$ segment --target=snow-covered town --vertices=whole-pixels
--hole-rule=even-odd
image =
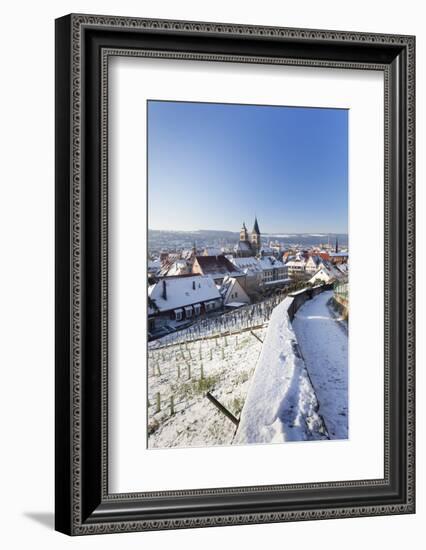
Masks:
[[[305,235],[270,235],[261,233],[259,221],[255,218],[250,231],[244,222],[239,233],[219,237],[212,231],[210,239],[204,234],[201,243],[194,240],[190,245],[180,231],[165,240],[158,230],[155,238],[149,239],[148,282],[148,448],[159,448],[284,442],[288,441],[342,439],[348,438],[348,283],[349,253],[346,236],[325,234]]]
[[[146,444],[149,449],[244,445],[340,440],[349,438],[348,383],[349,254],[348,225],[348,115],[347,109],[160,100],[149,100],[147,107],[147,366],[147,401]]]

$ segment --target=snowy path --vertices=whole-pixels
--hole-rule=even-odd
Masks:
[[[301,441],[327,438],[322,418],[317,413],[319,407],[317,398],[311,383],[306,366],[299,353],[294,332],[288,314],[288,309],[293,302],[293,298],[286,298],[274,309],[256,368],[241,415],[240,422],[233,444],[262,443],[281,443],[287,441]]]
[[[327,291],[308,301],[297,312],[293,322],[293,327],[313,385],[320,405],[319,412],[324,420],[331,439],[346,439],[348,435],[348,337],[346,327],[342,325],[342,322],[335,319],[327,304],[334,293]]]

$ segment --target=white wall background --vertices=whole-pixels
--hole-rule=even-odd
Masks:
[[[1,191],[0,200],[1,292],[0,307],[1,339],[0,356],[2,377],[0,387],[1,432],[0,479],[0,543],[6,549],[27,548],[61,549],[69,546],[97,548],[227,548],[242,546],[253,548],[277,544],[295,548],[344,549],[379,546],[394,550],[422,539],[426,517],[425,494],[425,398],[426,380],[423,368],[425,351],[423,335],[425,331],[423,274],[425,269],[424,236],[426,230],[423,212],[425,205],[425,163],[422,153],[426,148],[425,133],[426,35],[422,2],[413,0],[399,1],[378,1],[304,0],[293,2],[216,0],[208,3],[192,0],[162,0],[139,2],[127,0],[87,0],[83,3],[58,0],[49,2],[15,2],[5,4],[2,9],[1,54]],[[417,150],[419,155],[417,170],[418,192],[418,340],[418,515],[207,529],[71,539],[53,531],[53,434],[54,234],[53,165],[54,151],[54,18],[70,12],[79,12],[226,22],[413,34],[417,34]]]

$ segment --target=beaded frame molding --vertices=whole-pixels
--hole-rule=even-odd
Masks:
[[[414,327],[415,87],[415,37],[409,36],[179,21],[73,14],[56,20],[56,380],[56,419],[55,528],[61,532],[74,535],[350,517],[415,513],[414,393]],[[384,240],[385,248],[384,307],[384,478],[370,480],[118,494],[108,492],[108,92],[108,60],[113,56],[198,60],[383,71],[384,77]]]

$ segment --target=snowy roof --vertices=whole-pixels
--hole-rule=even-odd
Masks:
[[[231,261],[237,268],[242,269],[248,268],[252,269],[259,270],[259,264],[257,258],[253,257],[249,257],[241,258],[237,257],[239,258],[232,258]]]
[[[310,280],[311,283],[318,279],[326,280],[330,281],[341,278],[345,275],[335,266],[326,261],[324,261],[319,269],[318,269]]]
[[[343,274],[347,274],[347,273],[349,270],[349,265],[346,263],[336,264],[335,268],[342,272]]]
[[[288,260],[285,265],[288,266],[296,266],[305,265],[305,260],[300,258],[299,259],[295,258],[295,259]]]
[[[294,252],[290,255],[287,256],[287,260],[286,265],[290,264],[295,265],[305,265],[306,261],[306,260],[302,252],[299,251],[295,253]]]
[[[233,292],[235,285],[238,285],[238,291],[244,293],[242,294],[246,294],[244,290],[239,283],[237,279],[238,278],[227,276],[223,281],[222,285],[218,286],[218,289],[225,301],[227,299],[229,295]]]
[[[263,269],[280,268],[284,267],[284,263],[277,259],[273,256],[265,256],[261,258],[258,261],[262,268]]]
[[[237,252],[241,251],[246,252],[251,252],[252,248],[249,242],[245,241],[238,241],[234,248],[234,251]]]
[[[310,255],[307,261],[308,263],[310,260],[317,266],[322,262],[322,258],[318,255],[311,254],[313,255]]]
[[[217,285],[217,287],[222,297],[225,297],[227,293],[232,285],[232,282],[236,280],[235,279],[230,277],[225,277],[221,285]]]
[[[175,253],[169,253],[168,256],[168,260],[170,261],[174,261],[178,259],[180,259],[180,253]]]
[[[222,298],[212,278],[208,276],[192,275],[194,276],[175,277],[165,278],[155,284],[148,287],[148,296],[155,304],[160,311],[167,311],[194,304]]]
[[[185,274],[188,270],[188,266],[186,260],[176,260],[167,272],[167,276],[172,276]]]
[[[205,256],[218,256],[223,254],[223,252],[221,249],[214,247],[205,247],[203,254]]]
[[[193,250],[191,249],[184,249],[181,254],[182,258],[187,260],[191,259],[191,258],[193,254]]]
[[[163,261],[165,262],[162,262],[161,268],[158,273],[159,276],[166,276],[171,267],[172,267],[173,263],[168,261]]]
[[[154,260],[149,260],[147,266],[148,272],[156,272],[160,270],[161,268],[161,263],[160,259],[156,259]]]
[[[338,278],[342,277],[342,271],[336,266],[329,262],[324,262],[326,268],[332,277],[333,276],[334,278]]]
[[[264,256],[261,258],[250,257],[242,258],[232,258],[232,263],[242,270],[260,271],[273,269],[280,268],[284,268],[285,264],[281,261],[277,259],[273,256]]]
[[[313,283],[317,281],[319,281],[330,282],[333,278],[332,274],[330,272],[327,268],[323,266],[315,272],[311,278],[309,279],[309,283]]]
[[[239,282],[236,277],[225,277],[221,286],[217,287],[223,298],[225,305],[230,305],[225,302],[230,299],[229,298],[233,299],[234,297],[233,295],[234,291],[238,291],[238,297],[247,300],[243,303],[246,305],[246,302],[250,300],[246,292]],[[234,299],[232,303],[236,303]],[[235,294],[235,298],[237,297]]]
[[[218,255],[216,256],[197,256],[196,261],[202,270],[203,274],[209,274],[215,277],[225,275],[235,275],[239,274],[234,264],[229,261],[224,255]]]

